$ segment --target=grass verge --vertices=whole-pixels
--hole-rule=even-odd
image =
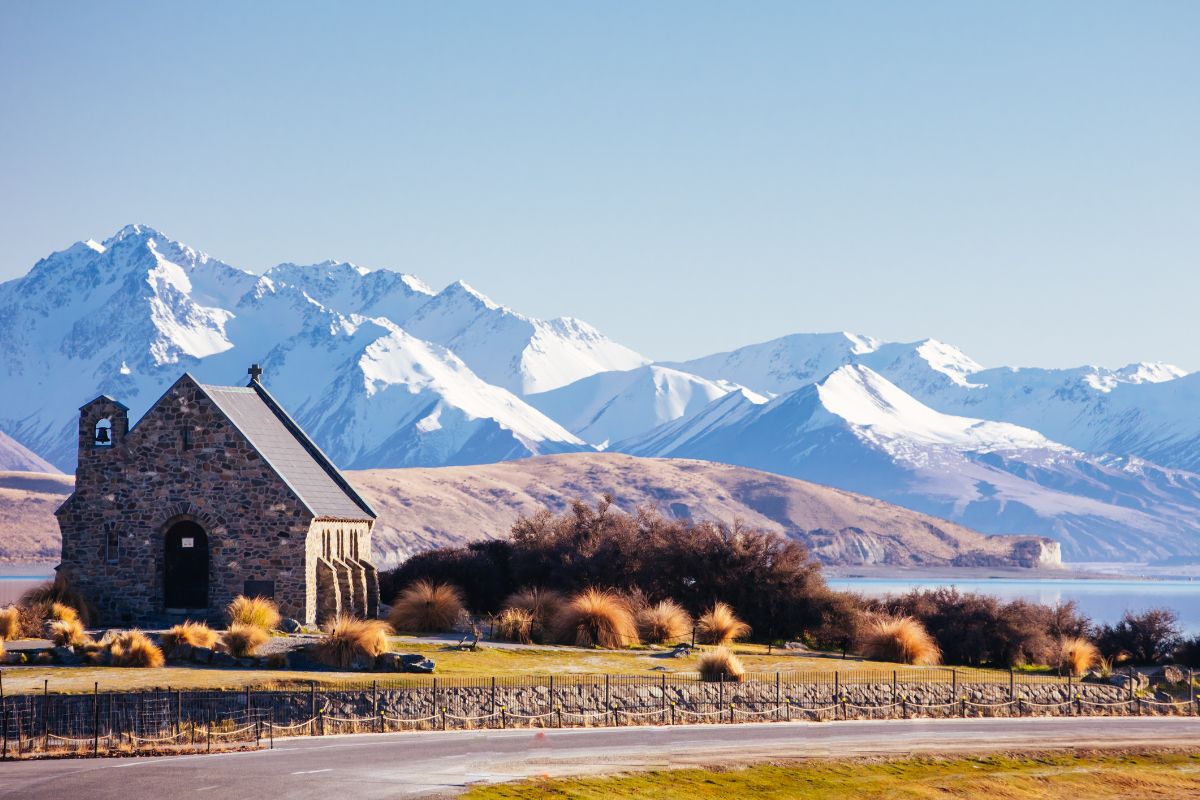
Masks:
[[[499,800],[503,798],[605,800],[617,797],[653,798],[657,800],[698,800],[735,797],[784,798],[791,800],[920,800],[949,797],[959,800],[1014,800],[1031,797],[1040,800],[1103,800],[1144,796],[1169,800],[1200,797],[1200,754],[1175,752],[1122,752],[1066,752],[1031,754],[998,754],[984,757],[826,760],[760,765],[723,770],[682,769],[603,777],[545,779],[473,788],[462,797],[472,800]]]

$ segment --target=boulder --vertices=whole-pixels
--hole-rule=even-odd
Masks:
[[[81,658],[72,646],[56,646],[50,651],[55,662],[62,665],[73,666],[81,663]]]
[[[795,641],[787,641],[784,645],[784,650],[795,651],[803,651],[808,649],[802,643]]]
[[[214,653],[211,648],[197,646],[192,648],[191,653],[191,660],[197,663],[206,664],[211,662]]]
[[[1133,691],[1139,691],[1149,687],[1149,678],[1144,674],[1136,671],[1132,673],[1132,687]],[[1112,685],[1128,689],[1130,681],[1130,674],[1126,672],[1113,673],[1110,679]]]
[[[432,673],[435,669],[435,662],[419,654],[405,654],[400,656],[402,667],[404,672],[417,673]]]
[[[169,654],[169,658],[173,660],[192,660],[194,646],[185,642],[178,642],[172,649]]]
[[[301,631],[303,627],[299,621],[292,618],[284,618],[279,626],[279,630],[291,634],[297,633]]]
[[[244,668],[254,668],[260,665],[255,657],[241,657],[236,659],[238,666]]]
[[[349,664],[349,669],[355,671],[367,671],[372,669],[375,664],[375,659],[369,655],[365,654],[357,654],[351,660]]]
[[[1151,682],[1155,684],[1167,684],[1174,685],[1184,683],[1187,679],[1187,672],[1181,667],[1174,665],[1166,665],[1150,675]]]
[[[692,649],[690,645],[685,644],[676,645],[671,655],[676,658],[688,658],[692,653]]]

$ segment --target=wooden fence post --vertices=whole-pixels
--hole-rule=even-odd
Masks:
[[[99,707],[98,682],[94,682],[93,711],[93,756],[98,756],[99,727]]]

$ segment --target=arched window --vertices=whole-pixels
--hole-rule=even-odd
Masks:
[[[94,439],[93,443],[95,447],[112,447],[112,423],[106,418],[97,422],[94,432]]]

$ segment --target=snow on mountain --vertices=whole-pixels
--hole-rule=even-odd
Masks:
[[[41,260],[26,277],[0,285],[0,385],[8,399],[0,414],[0,427],[64,470],[74,469],[76,407],[102,393],[127,403],[135,420],[185,369],[209,383],[242,382],[247,364],[259,361],[268,369],[267,384],[304,424],[313,424],[317,440],[337,460],[354,467],[480,463],[534,454],[590,449],[582,441],[507,391],[483,382],[454,353],[404,332],[390,316],[407,317],[433,298],[433,292],[414,277],[383,270],[372,272],[334,261],[310,266],[280,265],[262,277],[239,270],[143,226],[128,226],[102,243],[84,242]],[[529,320],[539,332],[554,326]]]
[[[389,270],[370,271],[350,263],[330,261],[310,265],[281,264],[267,271],[266,277],[274,282],[295,286],[323,305],[343,313],[386,318],[400,325],[435,294],[424,282],[414,276]]]
[[[4,433],[0,431],[0,472],[19,472],[52,473],[59,472],[52,465]]]
[[[570,317],[542,320],[526,317],[498,304],[461,281],[445,288],[403,323],[406,330],[418,337],[441,344],[454,352],[483,379],[520,395],[549,391],[599,372],[631,369],[649,363],[642,355],[614,342],[586,323]]]
[[[706,406],[713,400],[741,387],[726,381],[712,381],[662,366],[650,365],[630,370],[598,373],[554,390],[525,396],[527,402],[593,445],[605,448],[609,443],[634,436],[664,423],[688,417]]]
[[[725,462],[816,481],[870,495],[991,533],[1025,532],[1051,536],[1062,542],[1067,560],[1145,559],[1176,554],[1200,555],[1200,475],[1165,469],[1136,460],[1092,457],[1047,439],[1037,432],[1014,425],[943,414],[927,407],[869,368],[846,365],[823,380],[761,404],[740,401],[733,395],[718,399],[702,413],[613,446],[615,450],[643,456],[698,458]]]

